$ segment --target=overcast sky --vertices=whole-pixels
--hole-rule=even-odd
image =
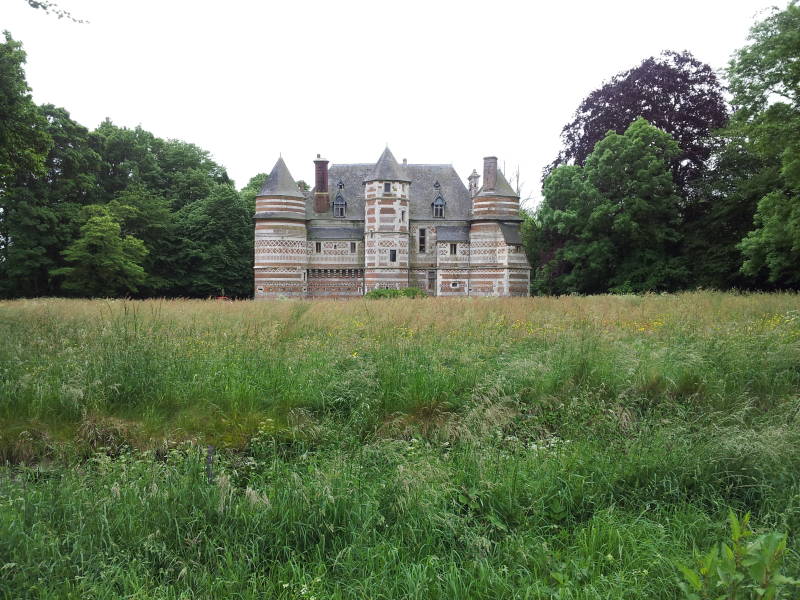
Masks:
[[[185,139],[211,152],[241,187],[257,172],[270,170],[281,152],[295,178],[313,183],[313,159],[318,152],[333,162],[375,162],[387,143],[397,158],[411,162],[452,163],[464,179],[476,167],[480,173],[483,155],[497,155],[508,172],[520,170],[524,191],[538,197],[540,172],[560,149],[559,132],[582,99],[611,75],[665,49],[690,51],[716,69],[723,69],[734,50],[743,45],[756,15],[774,3],[762,0],[568,1],[539,2],[406,0],[401,2],[337,0],[333,1],[57,0],[58,5],[90,23],[76,24],[29,8],[25,0],[1,0],[0,25],[23,43],[28,55],[27,76],[35,101],[66,107],[77,121],[93,129],[107,116],[119,126],[141,126],[159,137]]]

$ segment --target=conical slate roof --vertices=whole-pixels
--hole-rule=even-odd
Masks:
[[[505,196],[518,197],[517,193],[510,185],[506,179],[502,171],[498,170],[496,184],[494,192],[497,195]]]
[[[304,198],[304,196],[300,191],[297,184],[291,175],[281,156],[276,163],[260,191],[259,196],[286,196],[291,197]]]
[[[375,165],[370,175],[364,180],[365,182],[376,181],[393,181],[410,182],[411,180],[404,174],[402,169],[387,146]]]

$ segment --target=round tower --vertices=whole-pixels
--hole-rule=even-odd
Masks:
[[[502,172],[497,170],[497,157],[484,157],[483,186],[473,195],[470,231],[471,261],[471,295],[528,296],[530,268],[523,250],[519,228],[522,220],[519,214],[519,196],[509,184]]]
[[[282,297],[302,297],[306,295],[307,241],[306,216],[306,198],[291,175],[282,158],[279,158],[256,198],[255,227],[254,299]]]
[[[364,182],[365,190],[365,291],[376,289],[399,289],[409,287],[409,228],[410,212],[409,208],[410,180],[387,147]]]

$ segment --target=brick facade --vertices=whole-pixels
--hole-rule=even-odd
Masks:
[[[476,172],[469,177],[469,191],[449,165],[399,165],[387,149],[376,164],[330,165],[318,155],[315,164],[315,190],[300,192],[281,158],[256,199],[254,297],[260,299],[283,297],[357,297],[372,289],[417,287],[435,296],[528,296],[531,271],[519,237],[519,199],[497,168],[497,158],[484,159],[484,186],[478,189]]]

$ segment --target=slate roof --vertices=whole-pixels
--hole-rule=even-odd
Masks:
[[[469,226],[436,226],[436,242],[469,242]]]
[[[513,197],[517,198],[519,197],[515,190],[510,185],[502,172],[498,168],[495,189],[491,191],[484,191],[483,187],[478,192],[477,196],[486,195],[493,195],[507,197]]]
[[[260,191],[259,196],[284,196],[301,198],[305,198],[304,194],[300,191],[297,184],[291,175],[281,156],[276,163],[267,179],[264,183]]]
[[[513,245],[521,245],[522,243],[520,232],[520,227],[518,223],[500,222],[500,227],[506,244]]]
[[[364,240],[364,228],[363,227],[308,227],[308,240]]]
[[[440,186],[438,190],[446,202],[443,221],[466,221],[471,215],[472,201],[467,189],[451,164],[408,164],[398,166],[401,178],[411,182],[410,191],[410,216],[412,220],[432,219],[432,211],[431,204],[438,194],[434,184],[438,182]],[[329,194],[334,199],[340,190],[347,204],[345,221],[364,221],[364,181],[372,177],[376,165],[369,163],[357,163],[355,164],[333,164],[329,166]],[[307,195],[306,209],[307,219],[331,219],[330,211],[319,213],[314,212],[313,192]],[[337,189],[340,182],[343,186],[342,190]]]
[[[387,146],[375,165],[371,173],[364,181],[399,181],[408,182],[410,181],[397,162],[390,150]]]

